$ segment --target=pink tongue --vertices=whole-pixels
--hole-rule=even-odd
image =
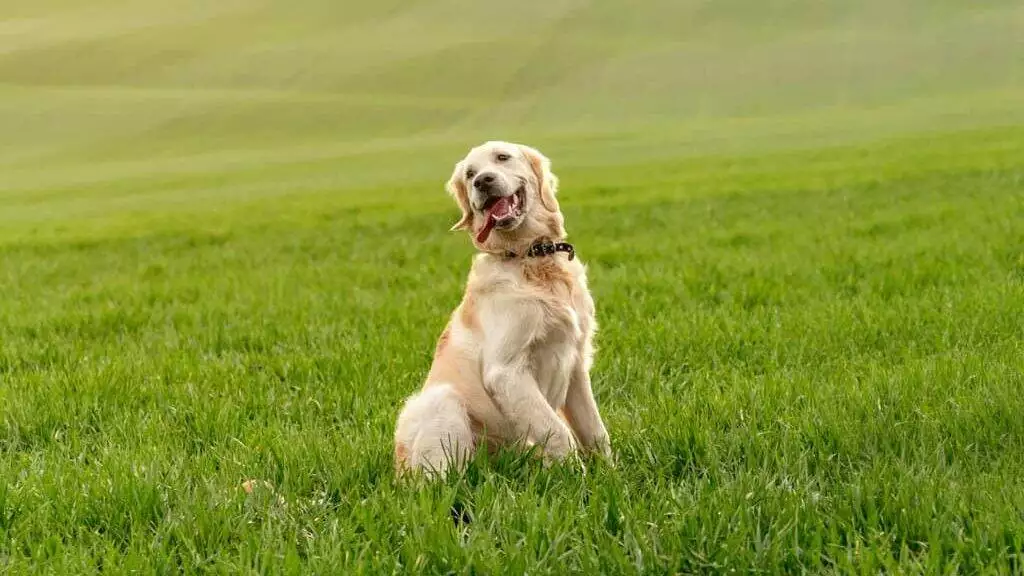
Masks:
[[[496,222],[490,214],[488,214],[485,222],[483,227],[477,232],[476,239],[477,243],[481,243],[485,242],[494,226],[495,222]]]
[[[476,239],[479,244],[485,242],[496,223],[498,221],[507,217],[511,214],[511,202],[510,197],[503,197],[494,203],[489,210],[483,227],[477,232]]]

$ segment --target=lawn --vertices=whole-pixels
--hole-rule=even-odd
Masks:
[[[446,1],[161,3],[150,0],[8,0],[0,11],[0,573],[378,573],[1017,572],[1024,570],[1024,9],[1010,1],[790,2],[651,2],[641,5],[530,1],[509,5]],[[459,213],[442,189],[453,164],[471,146],[491,137],[521,141],[548,153],[562,182],[561,201],[578,255],[587,263],[600,325],[594,387],[612,438],[617,464],[545,468],[515,453],[476,461],[465,474],[431,486],[395,482],[390,443],[400,401],[422,384],[436,339],[460,296],[472,253],[468,238],[447,231]],[[247,479],[266,480],[274,489],[242,490]]]

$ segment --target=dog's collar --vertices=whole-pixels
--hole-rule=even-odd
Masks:
[[[521,255],[524,257],[539,257],[553,255],[557,252],[564,252],[568,253],[570,261],[574,259],[575,253],[573,245],[569,243],[563,242],[538,241],[534,244]],[[506,251],[504,255],[508,258],[515,258],[519,257],[518,253],[511,251]]]

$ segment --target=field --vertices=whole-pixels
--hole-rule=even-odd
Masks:
[[[550,573],[837,572],[1020,573],[1024,567],[1024,6],[1015,1],[707,2],[397,2],[206,2],[6,0],[0,10],[0,573]],[[391,466],[391,435],[399,404],[425,377],[435,340],[459,298],[472,251],[467,237],[447,232],[458,211],[442,189],[452,165],[470,146],[490,138],[529,142],[553,158],[571,239],[588,267],[601,327],[593,378],[618,463],[546,469],[515,453],[475,462],[465,475],[432,485],[397,484]],[[275,490],[242,491],[246,479],[266,480]]]

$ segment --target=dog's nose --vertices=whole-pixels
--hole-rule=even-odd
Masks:
[[[482,173],[477,176],[473,182],[474,188],[482,192],[488,191],[493,185],[496,179],[494,173]]]

